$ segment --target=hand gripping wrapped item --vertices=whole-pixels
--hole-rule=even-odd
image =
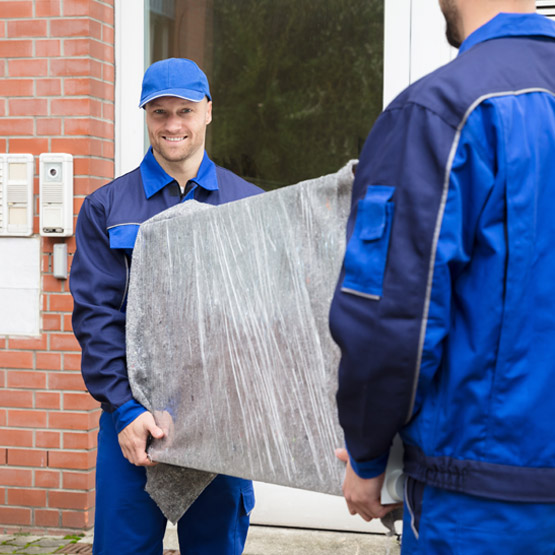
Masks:
[[[168,435],[150,445],[149,455],[162,464],[149,471],[148,490],[169,519],[175,522],[216,473],[339,495],[345,466],[334,457],[334,449],[344,444],[335,406],[339,352],[328,330],[328,312],[345,249],[345,227],[349,211],[355,161],[350,162],[336,173],[217,207],[190,201],[163,212],[141,226],[133,255],[127,315],[127,355],[129,376],[135,398],[153,413]]]

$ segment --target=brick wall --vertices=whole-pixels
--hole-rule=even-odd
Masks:
[[[99,411],[97,403],[87,394],[80,373],[80,351],[71,329],[72,302],[67,281],[52,276],[52,245],[65,239],[43,238],[41,270],[41,334],[39,338],[0,337],[0,531],[55,529],[62,530],[91,528],[94,516],[94,472]],[[114,0],[2,0],[0,26],[0,152],[29,153],[35,155],[35,210],[34,233],[38,234],[38,155],[43,152],[64,152],[74,155],[74,214],[78,213],[84,197],[114,176]],[[70,261],[75,248],[75,239],[66,238]]]

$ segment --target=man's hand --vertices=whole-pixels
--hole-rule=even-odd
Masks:
[[[346,463],[346,472],[343,487],[343,493],[346,500],[349,511],[352,515],[358,514],[366,521],[370,521],[374,518],[382,518],[388,513],[400,505],[381,505],[381,492],[385,476],[384,473],[374,478],[366,479],[359,477],[352,469],[346,449],[336,449],[335,454],[337,458]]]
[[[153,415],[149,412],[144,412],[123,429],[118,435],[118,440],[124,456],[131,463],[138,466],[153,466],[156,464],[149,459],[146,452],[146,446],[149,435],[157,439],[164,437],[164,431],[156,425]]]

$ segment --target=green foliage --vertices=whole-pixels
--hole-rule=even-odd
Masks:
[[[370,128],[382,108],[383,70],[383,0],[214,0],[214,59],[211,86],[214,103],[214,120],[211,125],[210,153],[215,162],[268,189],[336,171],[351,158],[357,158]]]

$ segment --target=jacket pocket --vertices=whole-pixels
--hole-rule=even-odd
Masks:
[[[358,202],[357,214],[353,233],[347,245],[344,264],[345,274],[341,290],[344,292],[377,300],[381,297],[394,210],[394,204],[391,200],[395,187],[374,185],[368,187],[366,196]]]
[[[123,249],[131,252],[135,244],[140,225],[135,223],[127,223],[125,224],[120,224],[109,227],[108,229],[110,244],[110,248],[115,249]]]

